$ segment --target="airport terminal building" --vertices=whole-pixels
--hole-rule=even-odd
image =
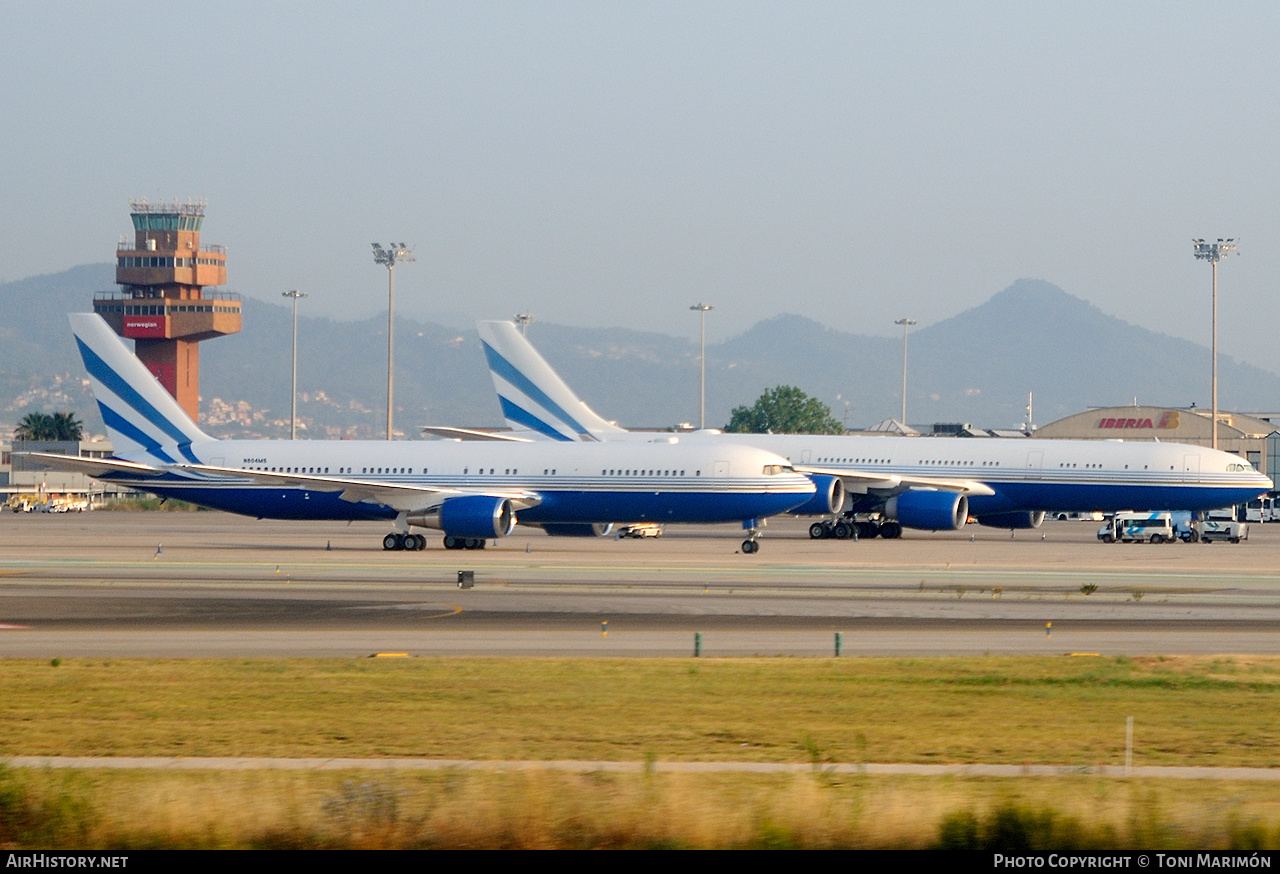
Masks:
[[[1095,408],[1061,419],[1036,430],[1033,437],[1048,439],[1113,439],[1173,442],[1205,446],[1212,446],[1212,426],[1210,410],[1195,407],[1175,408],[1144,406]],[[1274,480],[1280,471],[1280,423],[1280,415],[1275,415],[1276,423],[1271,422],[1271,414],[1250,415],[1218,410],[1218,449],[1238,455]]]

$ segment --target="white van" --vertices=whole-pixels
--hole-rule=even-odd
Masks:
[[[1160,543],[1173,542],[1175,535],[1172,513],[1166,511],[1160,512],[1118,512],[1100,528],[1097,534],[1099,540],[1107,543],[1116,542],[1141,542]]]

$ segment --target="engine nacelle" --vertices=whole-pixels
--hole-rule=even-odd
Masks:
[[[1046,515],[1045,511],[1023,511],[983,515],[976,518],[980,525],[1005,529],[1032,529],[1040,527]]]
[[[893,497],[885,503],[885,515],[905,527],[923,530],[958,530],[966,524],[968,513],[968,500],[965,495],[951,492],[923,490],[912,490]]]
[[[547,535],[561,537],[607,537],[613,532],[614,523],[569,524],[545,524],[541,526]]]
[[[481,495],[447,498],[438,508],[409,514],[406,519],[410,525],[441,530],[452,537],[486,539],[492,537],[505,537],[511,533],[516,523],[515,513],[508,499]]]
[[[843,482],[839,477],[813,474],[808,477],[814,482],[816,489],[815,495],[804,504],[790,511],[793,515],[828,515],[842,512],[845,502],[846,494]]]

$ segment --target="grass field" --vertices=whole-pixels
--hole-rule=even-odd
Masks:
[[[1280,766],[1280,658],[1145,658],[633,660],[573,659],[235,660],[0,661],[0,755],[233,756],[668,761],[760,761],[813,763],[811,773],[771,775],[515,771],[416,773],[6,771],[0,774],[0,843],[11,846],[802,846],[1276,847],[1280,842],[1280,794],[1273,783],[1126,780],[1092,777],[993,779],[876,777],[822,773],[822,762],[1022,763],[1076,765],[1123,764],[1125,718],[1135,717],[1134,764]]]
[[[1125,717],[1135,717],[1135,764],[1280,767],[1280,658],[997,658],[968,659],[636,659],[68,660],[60,662],[0,661],[0,755],[377,756],[496,759],[811,761],[857,762],[1123,764]]]

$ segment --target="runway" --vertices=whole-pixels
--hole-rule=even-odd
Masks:
[[[1046,522],[1042,530],[1011,532],[969,526],[959,533],[909,533],[898,541],[809,541],[805,520],[773,520],[756,556],[738,554],[741,533],[731,527],[670,529],[662,538],[638,541],[551,538],[523,530],[483,551],[445,551],[433,535],[427,552],[386,553],[379,548],[384,526],[258,521],[219,513],[95,512],[70,515],[0,514],[0,657],[349,657],[385,653],[451,656],[692,656],[697,645],[702,656],[833,656],[838,643],[842,655],[1280,653],[1280,526],[1253,525],[1250,541],[1237,545],[1101,545],[1090,522]],[[474,573],[474,588],[458,588],[458,571]]]

